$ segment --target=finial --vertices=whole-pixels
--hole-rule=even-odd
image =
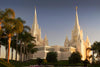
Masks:
[[[77,12],[77,8],[78,8],[76,5],[76,10]]]
[[[33,7],[36,9],[36,6]]]

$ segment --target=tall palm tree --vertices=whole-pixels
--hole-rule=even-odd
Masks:
[[[18,48],[18,34],[16,34],[16,46],[15,51],[16,49],[15,59],[17,62],[17,58]]]
[[[1,52],[1,42],[2,38],[1,40],[2,37],[3,32],[4,33],[2,29],[2,22],[4,21],[5,17],[9,17],[7,15],[8,12],[6,8],[5,11],[1,10],[0,11],[0,40],[1,38],[0,43],[0,54]],[[10,9],[9,8],[9,13],[12,14],[13,14],[12,10]]]
[[[16,34],[16,54],[15,59],[17,62],[17,58],[18,50],[18,43],[19,37],[18,39],[19,35],[20,34]],[[16,19],[20,20],[23,25],[26,23],[26,22],[19,17]],[[24,30],[24,25],[23,27],[23,32]]]
[[[13,50],[15,49],[16,43],[16,36],[14,36],[13,38],[12,36],[11,45],[12,48],[11,53],[11,60],[13,60]]]
[[[29,60],[31,57],[30,55],[34,53],[39,49],[33,47],[37,46],[35,44],[30,42],[31,43],[28,43],[27,47],[26,51],[27,49],[27,53],[26,53]]]
[[[8,63],[9,61],[10,50],[11,38],[17,33],[21,33],[23,29],[23,24],[21,23],[22,22],[16,19],[5,19],[4,27],[8,38]]]
[[[23,27],[23,32],[19,34],[18,35],[18,39],[20,43],[20,61],[22,61],[22,53],[24,54],[24,61],[26,58],[25,57],[25,53],[26,45],[33,40],[34,42],[34,36],[33,38],[29,32],[30,32],[30,27],[26,25],[24,25],[26,23],[25,21],[20,18],[17,18],[23,23],[24,26]],[[23,50],[22,48],[23,46]],[[22,45],[22,43],[23,43],[23,44]],[[23,51],[24,52],[22,52],[22,51]]]
[[[32,35],[28,32],[25,31],[19,34],[20,46],[20,61],[22,61],[22,48],[23,46],[24,59],[25,61],[25,49],[28,43],[32,41],[34,41],[35,38],[31,36]],[[23,44],[22,45],[22,43],[23,43]]]
[[[25,47],[27,49],[27,45],[33,41],[35,41],[35,37],[31,37],[33,36],[29,33],[27,32],[25,32],[25,39],[23,40],[24,42],[24,48],[23,46],[24,50],[23,49],[24,53],[24,59],[26,59],[25,56]],[[26,51],[26,57],[27,55],[27,50]]]
[[[29,30],[31,29],[27,26],[23,26],[23,29],[22,33],[16,35],[16,59],[17,61],[17,57],[18,45],[17,43],[20,43],[20,61],[22,61],[22,46],[23,40],[25,37],[24,38],[24,33],[26,30],[27,32],[29,28]],[[26,22],[19,17],[20,18],[16,18],[21,21],[23,25],[26,23]]]
[[[6,11],[2,11],[1,9],[0,14],[0,32],[2,30],[1,27],[2,29],[1,24],[3,25],[5,24],[5,19],[8,19],[16,17],[15,16],[15,14],[13,10],[9,8],[7,9],[4,10]],[[9,43],[10,45],[10,40],[11,40],[9,37]],[[9,33],[8,37],[12,36],[10,35]],[[3,31],[5,31],[4,29]],[[2,24],[2,23],[3,23],[4,24]],[[10,47],[10,46],[9,45],[9,47]],[[8,49],[8,51],[9,51],[9,50]],[[9,53],[8,54],[9,56]]]

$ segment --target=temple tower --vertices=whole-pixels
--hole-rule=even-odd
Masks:
[[[38,23],[37,18],[36,7],[35,7],[34,20],[32,25],[31,34],[33,37],[37,37],[35,38],[36,42],[36,45],[42,45],[41,30],[41,27],[40,29]]]
[[[78,17],[77,9],[78,7],[76,5],[76,10],[75,23],[74,29],[72,31],[72,37],[71,42],[72,40],[72,46],[76,48],[77,51],[81,53],[81,48],[82,38],[82,34],[81,36],[82,32],[81,30],[80,32],[80,29]]]
[[[48,46],[48,42],[47,35],[45,35],[43,43],[44,46]]]
[[[69,41],[67,35],[64,43],[65,48],[66,47],[69,47]]]

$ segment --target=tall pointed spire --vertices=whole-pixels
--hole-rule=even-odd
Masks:
[[[48,46],[48,42],[47,35],[45,35],[44,40],[44,45],[43,43],[44,46]]]
[[[39,27],[37,21],[37,17],[36,8],[35,6],[34,18],[33,25],[32,23],[32,28],[31,32],[32,36],[36,36],[34,35],[37,34],[37,31],[36,31]]]
[[[75,23],[74,29],[78,29],[76,30],[80,31],[79,20],[78,19],[78,15],[77,11],[78,7],[76,5],[76,12]]]
[[[78,40],[80,37],[80,28],[79,23],[77,10],[78,8],[76,5],[76,9],[75,22],[74,29],[72,31],[72,40],[74,41],[78,41]]]
[[[46,34],[44,40],[47,40],[47,36]]]
[[[86,39],[86,43],[87,45],[85,46],[90,47],[91,47],[89,37],[88,39],[88,35]]]
[[[68,47],[69,41],[67,35],[64,43],[65,48],[66,47]]]
[[[35,8],[34,18],[34,22],[37,23],[37,18],[36,7]]]
[[[69,41],[67,35],[65,41]]]
[[[89,39],[87,35],[86,41],[89,42]]]

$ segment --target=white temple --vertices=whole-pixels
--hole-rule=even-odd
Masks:
[[[77,8],[76,6],[76,11],[75,24],[74,29],[72,31],[72,36],[71,40],[68,40],[67,36],[65,42],[64,46],[67,47],[71,47],[69,46],[76,48],[76,51],[80,52],[80,53],[82,56],[82,60],[85,60],[86,59],[86,49],[91,47],[90,40],[89,42],[88,35],[86,41],[83,40],[83,33],[82,29],[80,29],[78,17]],[[91,54],[87,54],[89,56]],[[87,51],[87,53],[88,53],[88,52]]]
[[[48,45],[48,42],[46,34],[44,40],[41,38],[41,28],[39,28],[38,21],[37,20],[37,16],[36,9],[35,7],[34,20],[32,25],[31,34],[33,37],[36,37],[35,41],[36,39],[36,45],[42,45],[40,46],[44,45]]]
[[[90,56],[88,55],[90,55],[89,52],[85,52],[87,51],[85,50],[91,46],[90,43],[88,36],[87,37],[86,41],[83,40],[83,32],[80,28],[78,17],[77,8],[76,6],[76,11],[75,24],[74,29],[72,31],[72,35],[71,40],[68,40],[68,39],[67,35],[64,43],[64,46],[54,45],[56,46],[49,46],[48,44],[48,40],[46,34],[44,40],[41,38],[41,29],[39,27],[37,20],[36,7],[35,9],[34,20],[31,31],[32,36],[36,37],[36,47],[34,48],[38,48],[38,51],[37,52],[33,54],[31,58],[34,59],[38,58],[45,59],[48,52],[57,52],[58,56],[58,60],[68,60],[68,59],[71,54],[72,53],[76,51],[80,52],[80,53],[82,56],[82,60],[85,60],[86,59],[86,55]]]

